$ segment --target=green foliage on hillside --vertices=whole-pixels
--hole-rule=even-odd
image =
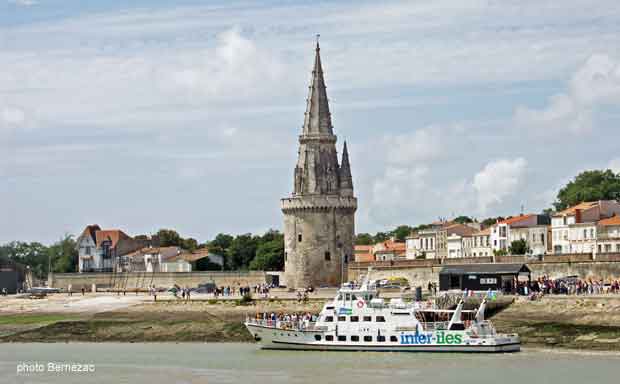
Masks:
[[[558,192],[556,200],[553,204],[556,210],[561,210],[585,201],[607,200],[620,198],[620,175],[609,170],[596,170],[584,171],[578,175]]]
[[[23,242],[15,241],[0,246],[0,260],[16,262],[30,267],[34,276],[39,279],[46,278],[48,271],[48,267],[51,261],[52,271],[57,272],[76,272],[77,258],[78,255],[75,241],[71,235],[65,235],[62,239],[49,246],[46,246],[38,242]]]

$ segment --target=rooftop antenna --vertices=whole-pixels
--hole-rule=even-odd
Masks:
[[[316,46],[318,50],[319,48],[319,42],[320,34],[316,34]]]
[[[520,212],[522,216],[524,213],[524,206],[522,203],[520,207],[521,211]]]

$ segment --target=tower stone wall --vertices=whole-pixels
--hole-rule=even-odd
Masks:
[[[284,217],[285,261],[285,280],[289,288],[302,288],[326,286],[336,286],[347,280],[347,264],[354,256],[355,212],[357,208],[357,200],[354,196],[352,179],[346,142],[343,148],[342,160],[339,164],[336,146],[337,138],[333,133],[320,56],[320,49],[317,42],[315,60],[302,133],[299,137],[298,161],[294,171],[293,195],[280,200]]]

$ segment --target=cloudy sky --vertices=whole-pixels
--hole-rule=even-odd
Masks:
[[[307,2],[131,1],[33,0],[0,0],[0,242],[20,240],[52,242],[66,233],[77,233],[91,222],[139,235],[167,226],[205,242],[219,232],[255,232],[282,227],[279,199],[289,194],[313,57],[314,34],[321,33],[322,56],[339,150],[347,139],[359,208],[356,223],[358,232],[385,230],[400,224],[412,225],[461,214],[483,217],[539,210],[551,205],[558,188],[582,169],[610,167],[620,172],[620,4],[616,1],[479,1]]]

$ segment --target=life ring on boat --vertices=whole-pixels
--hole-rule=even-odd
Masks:
[[[362,308],[364,307],[364,302],[363,300],[359,300],[357,303],[357,307],[361,309]]]

